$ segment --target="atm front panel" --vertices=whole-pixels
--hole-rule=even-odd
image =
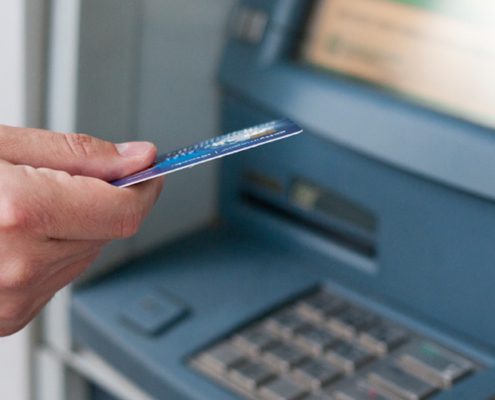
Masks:
[[[72,308],[73,334],[81,345],[90,347],[155,398],[188,400],[279,399],[308,400],[329,399],[488,399],[495,395],[495,318],[493,314],[495,271],[495,185],[490,173],[495,170],[495,136],[487,121],[474,121],[472,112],[455,116],[440,107],[427,108],[414,100],[339,74],[323,72],[299,61],[295,55],[311,20],[310,2],[286,1],[242,1],[234,11],[219,79],[223,90],[221,131],[229,131],[282,116],[294,119],[306,130],[302,135],[231,157],[221,164],[219,221],[199,232],[132,261],[114,273],[76,289]],[[359,0],[363,3],[419,3],[406,2]]]

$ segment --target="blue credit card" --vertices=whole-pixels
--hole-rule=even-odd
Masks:
[[[293,122],[287,119],[280,119],[220,136],[168,153],[159,156],[153,165],[147,169],[124,178],[113,181],[112,184],[119,187],[126,187],[186,168],[242,151],[295,135],[301,133],[302,129]]]

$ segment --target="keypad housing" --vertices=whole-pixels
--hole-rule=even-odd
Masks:
[[[191,358],[191,365],[217,382],[228,387],[246,399],[255,400],[339,400],[381,399],[390,400],[419,400],[426,399],[444,390],[450,390],[460,379],[482,368],[478,363],[436,342],[414,332],[327,289],[318,288],[293,300],[245,326],[199,352]]]

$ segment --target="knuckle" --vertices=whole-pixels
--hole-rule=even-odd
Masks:
[[[50,180],[59,182],[64,183],[73,177],[67,172],[68,171],[49,169],[51,168],[46,168],[42,167],[37,169],[37,172],[50,179]]]
[[[21,290],[33,288],[38,284],[40,277],[35,262],[25,259],[15,261],[4,271],[0,275],[0,287],[5,289],[14,290]]]
[[[0,337],[6,337],[12,335],[20,330],[20,328],[18,327],[13,327],[15,328],[9,327],[10,328],[0,327]]]
[[[11,323],[15,324],[17,322],[24,321],[29,314],[30,314],[32,305],[30,300],[25,299],[16,299],[18,300],[3,303],[0,308],[0,321],[5,322]]]
[[[142,214],[140,211],[133,209],[129,209],[124,213],[123,217],[120,222],[119,233],[121,237],[126,238],[134,236],[139,230],[140,225],[142,220]]]
[[[20,331],[25,327],[27,326],[31,319],[29,318],[25,318],[24,320],[20,321],[16,321],[13,323],[8,323],[8,326],[0,326],[0,337],[4,337],[12,335]]]
[[[86,134],[75,133],[73,134],[63,134],[64,140],[69,152],[76,157],[88,157],[94,152],[95,148],[95,138],[91,136]]]
[[[0,227],[4,230],[21,229],[27,226],[30,220],[29,212],[25,206],[25,202],[13,191],[11,190],[3,193],[0,200]]]

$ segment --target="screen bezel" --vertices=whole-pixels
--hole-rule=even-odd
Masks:
[[[242,42],[233,33],[227,45],[219,75],[224,90],[241,93],[243,97],[276,115],[286,116],[320,136],[368,156],[411,173],[491,201],[495,201],[495,182],[492,175],[495,170],[495,141],[494,130],[417,105],[379,89],[330,74],[319,72],[295,61],[294,50],[301,37],[304,20],[300,2],[292,0],[279,0],[272,2],[254,1],[255,5],[266,12],[270,19],[262,41],[255,44]]]

